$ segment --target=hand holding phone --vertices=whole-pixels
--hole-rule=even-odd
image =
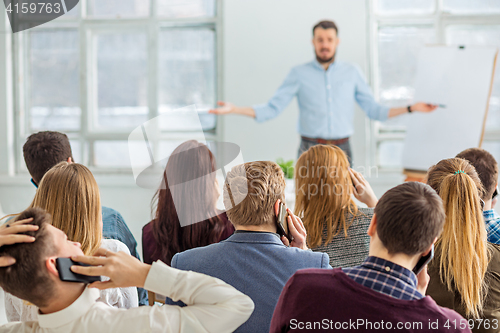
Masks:
[[[421,272],[424,267],[425,266],[431,261],[434,256],[434,245],[432,245],[431,250],[427,255],[421,257],[413,269],[413,272],[417,275]]]
[[[292,240],[293,242],[293,237],[290,235],[288,225],[288,217],[289,215],[287,211],[286,205],[282,202],[280,202],[279,207],[279,212],[277,218],[277,230],[279,235],[281,236],[285,236],[291,244]]]

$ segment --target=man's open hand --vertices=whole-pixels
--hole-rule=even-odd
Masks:
[[[72,266],[71,270],[76,273],[91,276],[107,276],[111,280],[102,282],[94,282],[88,286],[99,289],[134,287],[143,287],[151,266],[141,262],[136,258],[123,252],[114,252],[101,248],[93,256],[76,256],[72,257],[73,260],[79,262],[92,265],[88,267],[78,266]]]
[[[223,115],[233,113],[235,108],[234,104],[227,102],[220,101],[218,102],[217,103],[218,107],[209,110],[209,113],[220,115]]]

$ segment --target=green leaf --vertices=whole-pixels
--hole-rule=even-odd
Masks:
[[[285,162],[283,158],[278,158],[276,161],[276,163],[280,166],[283,171],[285,178],[289,179],[293,179],[294,173],[294,160],[290,160]]]

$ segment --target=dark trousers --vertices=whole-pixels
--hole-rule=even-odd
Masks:
[[[303,138],[301,138],[301,142],[299,147],[298,154],[297,158],[299,158],[301,154],[308,150],[311,147],[318,144],[317,142],[311,140],[307,140]],[[338,147],[342,149],[345,153],[347,155],[351,168],[352,166],[352,154],[351,149],[350,142],[348,139],[348,141],[342,144],[338,145]]]

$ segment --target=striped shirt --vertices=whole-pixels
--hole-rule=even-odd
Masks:
[[[343,269],[344,273],[358,283],[373,290],[400,300],[417,300],[424,297],[417,289],[418,280],[415,274],[411,271],[403,267],[391,262],[378,257],[370,256],[359,266]]]
[[[343,228],[328,244],[324,244],[327,237],[327,229],[325,225],[323,232],[323,244],[318,246],[311,249],[316,252],[323,252],[328,254],[330,258],[330,264],[333,268],[338,267],[350,267],[362,264],[365,259],[368,255],[370,238],[367,234],[368,228],[373,215],[373,209],[369,208],[359,208],[357,216],[353,219],[352,215],[346,214],[346,222],[348,226],[346,239]]]
[[[488,238],[488,242],[495,244],[500,244],[500,217],[496,212],[494,209],[489,210],[483,211],[483,215],[485,220]]]

